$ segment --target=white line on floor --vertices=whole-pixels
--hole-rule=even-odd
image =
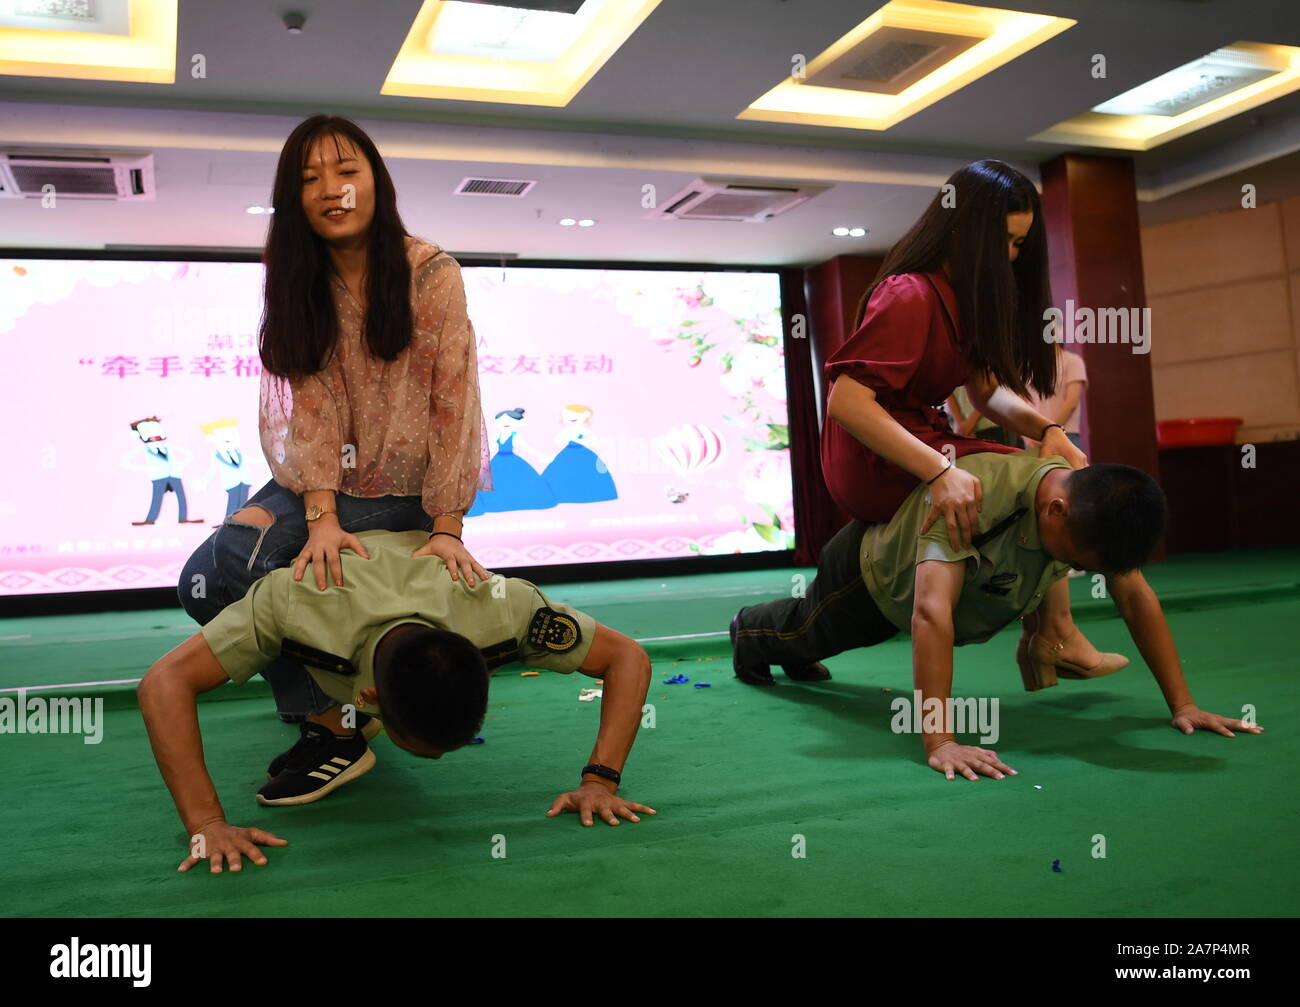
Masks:
[[[647,638],[636,638],[638,643],[678,640],[697,639],[710,638],[722,636],[729,636],[729,631],[716,631],[712,632],[651,637]]]
[[[0,693],[19,692],[30,692],[42,690],[92,687],[97,686],[136,683],[140,682],[139,677],[130,679],[110,680],[50,685],[38,685],[13,688],[0,688]]]
[[[36,640],[29,635],[25,637],[6,637],[0,639],[29,640],[30,642],[0,645],[17,647],[28,646],[45,646],[57,644],[72,644],[143,639],[163,634],[170,634],[178,630],[190,635],[198,631],[198,627],[177,626],[141,633],[136,633],[101,635],[75,638],[57,638],[43,637]]]
[[[108,680],[58,684],[54,685],[38,685],[8,688],[0,688],[0,693],[10,693],[22,691],[31,692],[41,690],[81,688],[110,685],[139,683],[140,678]],[[640,638],[635,638],[638,643],[711,638],[730,635],[725,631]]]

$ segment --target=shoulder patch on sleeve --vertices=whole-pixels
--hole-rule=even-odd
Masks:
[[[358,673],[354,665],[347,659],[309,646],[300,642],[285,638],[281,644],[281,656],[299,661],[308,666],[352,677]]]
[[[573,649],[581,642],[582,636],[577,620],[568,614],[558,612],[548,607],[543,606],[535,612],[528,628],[528,641],[534,648],[555,653],[564,653]]]

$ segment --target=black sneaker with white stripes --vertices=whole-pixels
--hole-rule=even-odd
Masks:
[[[368,741],[373,740],[382,730],[382,723],[378,720],[365,714],[358,714],[357,721],[357,727],[361,729],[364,738]],[[267,767],[267,779],[272,780],[285,768],[289,759],[301,741],[301,738],[294,746],[276,756]]]
[[[345,738],[336,736],[327,727],[309,722],[300,724],[301,738],[288,753],[282,770],[258,791],[256,798],[259,804],[268,806],[299,805],[314,802],[346,783],[369,771],[377,761],[360,730]]]

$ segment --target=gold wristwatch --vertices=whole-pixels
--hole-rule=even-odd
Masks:
[[[305,514],[307,522],[312,522],[317,520],[325,514],[329,514],[338,513],[334,510],[326,510],[318,505],[311,505],[306,507]]]

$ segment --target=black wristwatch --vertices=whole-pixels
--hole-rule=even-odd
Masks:
[[[621,774],[612,768],[596,764],[589,764],[583,768],[581,775],[596,775],[604,779],[609,780],[617,786],[621,781]]]

